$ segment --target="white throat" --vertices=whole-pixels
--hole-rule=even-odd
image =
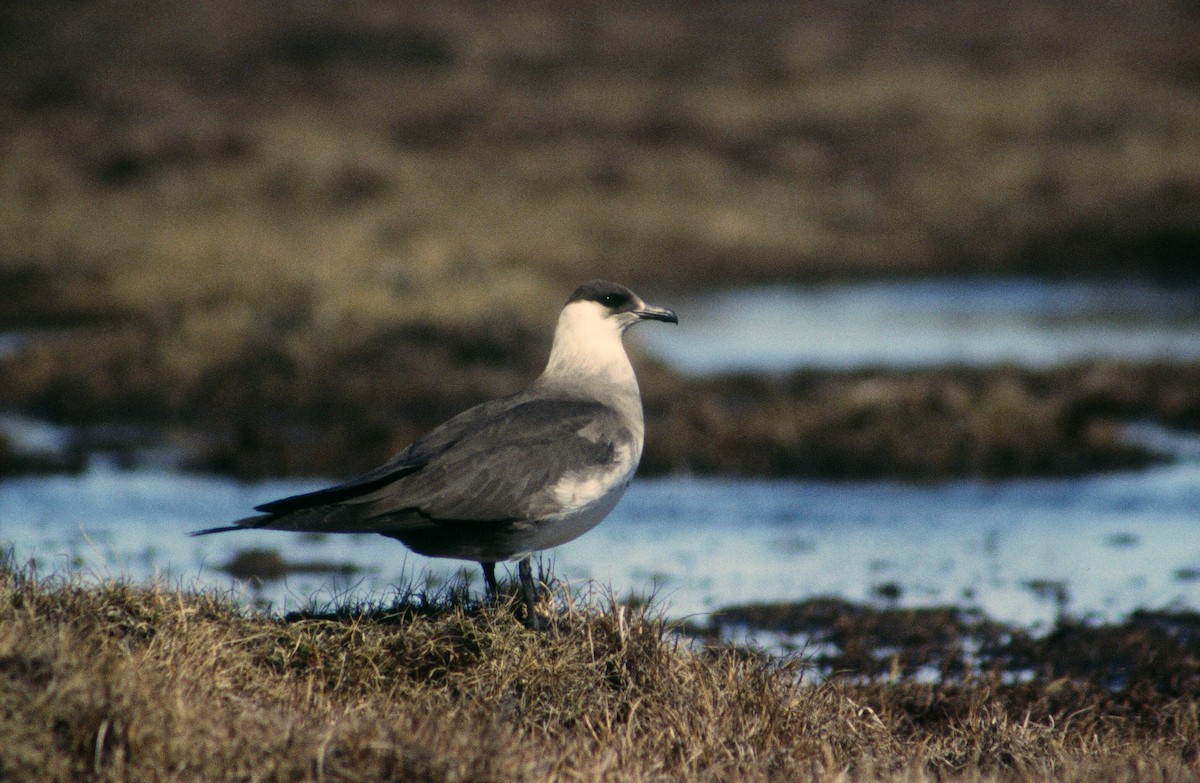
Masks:
[[[586,383],[592,388],[606,388],[618,396],[631,393],[636,396],[638,392],[636,378],[622,342],[622,334],[627,327],[638,319],[633,314],[611,315],[598,303],[585,300],[571,302],[563,310],[559,318],[549,359],[541,378],[546,381],[566,385]]]

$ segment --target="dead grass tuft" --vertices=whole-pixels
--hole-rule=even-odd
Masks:
[[[1083,681],[1063,680],[1008,687],[989,681],[937,687],[902,681],[890,684],[804,683],[802,661],[684,646],[654,614],[604,601],[576,602],[560,597],[550,633],[529,633],[504,609],[479,609],[461,602],[401,600],[391,606],[345,607],[282,618],[251,614],[219,596],[109,583],[89,586],[8,569],[0,586],[0,765],[4,778],[39,781],[243,780],[726,780],[1088,780],[1194,780],[1200,736],[1195,696],[1145,696],[1138,705]]]

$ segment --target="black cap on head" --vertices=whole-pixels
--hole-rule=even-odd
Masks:
[[[614,312],[629,311],[637,309],[639,302],[638,297],[629,289],[616,283],[600,280],[593,280],[584,283],[569,297],[568,304],[577,301],[595,301]]]

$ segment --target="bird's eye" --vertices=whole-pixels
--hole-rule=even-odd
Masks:
[[[617,293],[609,293],[602,296],[598,301],[607,308],[614,309],[623,306],[629,301],[627,296]]]

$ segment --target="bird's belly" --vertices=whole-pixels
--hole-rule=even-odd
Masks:
[[[604,488],[592,499],[571,510],[549,516],[532,524],[527,536],[526,544],[523,548],[527,551],[536,551],[555,547],[572,540],[587,532],[600,523],[612,510],[623,495],[633,475],[628,475]]]

